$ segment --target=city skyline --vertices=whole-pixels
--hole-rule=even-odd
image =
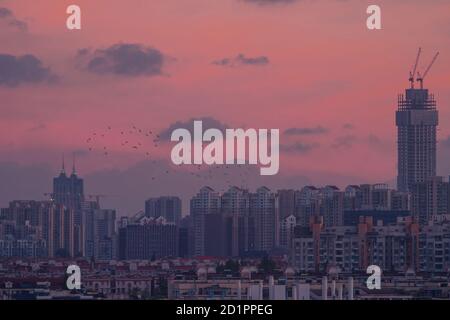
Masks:
[[[275,300],[293,301],[294,313],[298,300],[450,300],[450,0],[394,0],[219,0],[75,0],[0,0],[0,269],[0,300],[157,300],[164,314],[208,316],[215,315],[273,315],[280,310]],[[222,300],[215,306],[202,300]]]
[[[28,83],[19,79],[17,85],[0,85],[0,92],[7,103],[2,104],[0,179],[5,182],[0,190],[0,204],[4,207],[11,198],[38,199],[51,189],[50,177],[59,170],[61,153],[76,153],[78,170],[86,180],[89,194],[103,193],[118,197],[103,200],[108,206],[118,208],[120,214],[132,214],[142,207],[136,205],[150,196],[173,194],[181,195],[184,206],[193,193],[184,189],[198,190],[205,182],[191,179],[190,170],[177,170],[169,164],[170,144],[164,141],[147,156],[145,152],[123,148],[118,141],[117,131],[130,129],[133,125],[164,134],[177,123],[183,125],[196,118],[208,118],[214,128],[228,125],[238,127],[280,127],[282,145],[280,173],[272,179],[259,179],[253,172],[248,182],[250,189],[265,184],[272,189],[331,184],[342,187],[348,184],[387,182],[394,186],[396,171],[395,123],[392,117],[397,95],[405,87],[417,47],[423,46],[423,61],[429,61],[434,51],[439,50],[442,54],[425,82],[439,102],[442,124],[436,135],[439,148],[437,173],[445,176],[450,170],[449,126],[444,121],[449,118],[450,95],[445,79],[450,75],[445,13],[449,4],[444,2],[414,3],[422,9],[402,3],[382,1],[384,30],[373,34],[364,28],[365,3],[350,1],[311,2],[297,1],[275,6],[232,0],[214,4],[201,0],[181,5],[174,1],[131,4],[126,11],[116,3],[79,1],[83,8],[86,28],[74,36],[63,29],[65,3],[55,4],[47,0],[35,5],[20,1],[1,1],[15,19],[24,23],[27,28],[8,26],[0,30],[0,38],[12,44],[0,54],[18,56],[33,54],[49,72],[42,83]],[[130,76],[86,69],[86,60],[123,48],[119,44],[137,44],[136,50],[153,49],[151,57],[165,56],[159,74]],[[90,152],[86,142],[93,132],[108,132],[108,125],[117,133],[107,135],[94,152]],[[153,172],[175,172],[168,178],[156,185],[152,182]],[[58,39],[64,46],[51,45],[49,39]],[[232,184],[240,185],[239,173]],[[272,117],[273,109],[280,110],[276,118]],[[109,154],[104,156],[102,147],[107,147]],[[418,70],[423,71],[426,63],[421,63]],[[321,21],[310,18],[318,14]],[[223,190],[225,183],[214,188]],[[240,110],[249,110],[244,116]],[[299,41],[283,41],[287,38]]]

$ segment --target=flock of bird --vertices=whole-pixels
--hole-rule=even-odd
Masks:
[[[107,126],[104,130],[92,132],[85,140],[89,152],[99,152],[105,157],[113,155],[112,148],[108,147],[112,141],[116,141],[121,144],[115,146],[113,150],[134,151],[139,152],[152,162],[156,170],[159,170],[161,175],[152,175],[151,180],[167,179],[170,174],[180,173],[180,168],[168,170],[167,166],[162,167],[157,165],[159,161],[152,159],[152,155],[156,153],[156,149],[162,146],[163,141],[160,135],[153,130],[140,128],[132,124],[129,128],[123,129],[115,129],[111,126]],[[188,165],[191,169],[183,172],[188,174],[192,177],[198,180],[210,183],[217,183],[229,185],[236,184],[244,187],[248,185],[248,180],[251,176],[252,169],[250,165],[231,165],[226,164],[222,165]]]
[[[157,148],[160,141],[160,135],[154,134],[152,130],[144,130],[133,125],[127,130],[120,130],[121,142],[121,146],[126,148],[130,148],[135,150],[144,149],[144,144],[140,141],[138,141],[137,137],[146,137],[152,141],[153,147]],[[112,126],[108,126],[104,132],[94,132],[86,139],[86,143],[89,145],[88,150],[93,152],[97,146],[95,146],[96,143],[110,135],[114,132]],[[108,156],[109,154],[108,148],[105,146],[101,146],[100,149],[104,156]],[[150,152],[146,150],[146,155],[150,157]]]

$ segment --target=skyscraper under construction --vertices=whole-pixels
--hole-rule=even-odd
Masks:
[[[423,89],[423,81],[438,55],[437,53],[423,75],[417,74],[417,78],[415,78],[417,65],[420,55],[420,48],[415,65],[410,77],[411,87],[407,89],[405,95],[401,94],[398,98],[398,109],[396,113],[396,123],[398,130],[398,165],[397,188],[401,191],[410,191],[413,184],[417,182],[424,182],[436,175],[436,134],[438,122],[438,112],[436,109],[436,102],[433,95],[429,93],[428,89]],[[415,80],[420,84],[420,88],[414,88]]]

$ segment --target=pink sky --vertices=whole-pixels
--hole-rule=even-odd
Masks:
[[[24,32],[8,27],[0,28],[0,54],[21,55],[31,53],[61,79],[57,84],[26,84],[13,88],[0,85],[0,162],[13,161],[21,164],[48,163],[56,169],[60,154],[87,149],[85,140],[92,132],[105,130],[107,126],[124,129],[134,125],[160,131],[177,121],[185,121],[195,117],[212,117],[232,127],[279,128],[281,132],[289,128],[325,128],[327,133],[313,135],[281,136],[281,144],[290,145],[300,143],[313,146],[309,152],[282,154],[280,174],[307,176],[312,182],[323,183],[325,174],[356,177],[363,182],[391,181],[396,175],[396,131],[394,117],[397,95],[408,86],[407,77],[418,47],[423,47],[421,70],[436,51],[440,51],[440,57],[424,83],[436,95],[440,116],[439,140],[445,140],[450,134],[450,1],[375,1],[382,8],[382,31],[370,31],[365,28],[366,7],[374,1],[302,0],[282,5],[260,5],[242,0],[165,0],[91,1],[87,0],[53,1],[3,0],[0,5],[10,9],[16,18],[27,23],[28,31]],[[93,74],[76,67],[75,55],[80,48],[102,49],[118,43],[136,43],[156,48],[167,56],[163,76],[129,77]],[[107,160],[101,153],[91,152],[78,159],[78,171],[86,174],[107,168],[125,169],[145,159],[145,154],[122,148],[116,136],[108,136],[103,143],[113,152]],[[269,65],[229,68],[213,65],[213,61],[235,56],[240,53],[248,57],[266,56],[270,61]],[[66,7],[74,2],[82,8],[82,31],[68,31],[65,27]],[[152,151],[152,157],[170,161],[170,149],[167,145]],[[441,171],[449,169],[450,152],[443,150],[440,162]],[[334,179],[333,183],[346,184],[344,180]],[[344,128],[344,124],[351,124],[353,129]]]

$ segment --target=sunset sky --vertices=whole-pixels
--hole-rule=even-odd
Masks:
[[[423,1],[413,0],[380,1],[338,0],[133,0],[122,1],[102,0],[41,0],[0,0],[0,73],[11,72],[5,77],[0,77],[0,207],[15,199],[41,198],[51,190],[51,178],[59,172],[62,153],[66,154],[66,167],[71,168],[71,154],[75,152],[78,172],[85,180],[87,192],[111,195],[105,204],[118,208],[122,215],[141,209],[145,198],[165,194],[179,195],[186,199],[205,183],[188,174],[191,168],[172,168],[170,162],[171,143],[162,142],[155,148],[150,138],[140,136],[138,141],[149,148],[136,150],[121,145],[120,131],[128,132],[132,126],[162,134],[178,123],[189,123],[198,118],[229,128],[280,128],[282,150],[279,175],[259,178],[259,170],[253,170],[249,183],[250,189],[262,183],[275,189],[281,187],[301,188],[305,184],[344,186],[351,183],[394,182],[396,175],[396,139],[395,116],[397,97],[409,85],[408,76],[419,46],[423,51],[419,71],[423,70],[438,50],[440,55],[424,83],[436,97],[440,118],[438,156],[438,173],[447,177],[450,173],[450,0]],[[382,10],[382,30],[370,31],[366,28],[366,9],[369,4],[378,4]],[[80,5],[82,12],[82,30],[66,30],[66,7],[71,4]],[[212,186],[226,184],[221,171],[214,182],[207,182]],[[87,141],[94,132],[98,137],[92,152]],[[170,167],[170,176],[159,175],[156,182],[151,178]],[[143,56],[143,61],[132,59],[137,52]],[[21,59],[25,55],[33,55],[32,61]],[[120,64],[118,69],[107,62]]]

